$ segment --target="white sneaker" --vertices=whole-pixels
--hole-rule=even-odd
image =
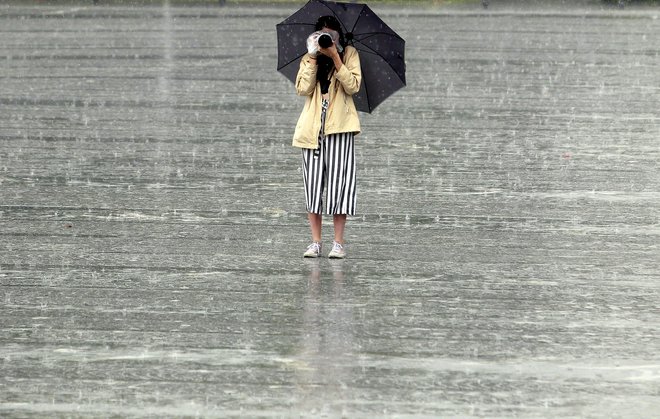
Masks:
[[[314,242],[308,246],[303,256],[305,258],[317,258],[321,256],[322,244],[318,242]]]
[[[339,243],[335,242],[333,242],[333,247],[328,256],[329,258],[333,258],[342,259],[346,257],[346,252],[343,245]]]

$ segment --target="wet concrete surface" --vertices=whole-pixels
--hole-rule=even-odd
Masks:
[[[660,408],[659,306],[660,124],[660,12],[656,9],[605,10],[588,7],[516,11],[493,6],[487,11],[375,8],[407,41],[408,85],[371,115],[362,115],[364,132],[356,139],[359,162],[359,214],[347,224],[348,260],[302,260],[308,238],[298,151],[290,147],[293,127],[302,105],[291,84],[276,72],[275,25],[292,11],[284,7],[217,8],[0,7],[0,417],[176,416],[323,417],[654,417]],[[326,252],[330,249],[332,225],[325,226]]]

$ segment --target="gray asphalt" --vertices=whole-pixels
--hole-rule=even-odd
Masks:
[[[0,417],[229,417],[654,417],[660,409],[660,146],[660,10],[653,8],[604,9],[593,6],[514,9],[493,3],[491,9],[405,9],[372,7],[407,40],[408,86],[361,120],[364,132],[357,137],[359,214],[348,221],[346,261],[301,259],[309,238],[304,210],[299,151],[289,147],[294,125],[303,103],[287,80],[276,72],[275,25],[293,11],[286,7],[134,8],[0,5]],[[324,226],[326,252],[331,244],[332,223]]]

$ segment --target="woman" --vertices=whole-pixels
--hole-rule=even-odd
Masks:
[[[354,47],[346,45],[339,21],[333,16],[323,16],[317,21],[315,30],[330,34],[333,38],[333,44],[326,48],[318,47],[318,54],[307,54],[302,58],[296,80],[297,95],[306,96],[306,102],[295,129],[293,145],[302,149],[303,159],[303,176],[307,209],[312,238],[312,242],[304,253],[304,257],[320,257],[322,248],[321,241],[323,212],[333,216],[334,232],[333,248],[327,257],[334,258],[344,258],[346,254],[344,246],[344,232],[347,216],[356,214],[356,170],[354,146],[354,136],[360,132],[360,123],[352,96],[359,91],[362,76],[358,53]],[[327,200],[323,203],[324,189],[327,185]]]

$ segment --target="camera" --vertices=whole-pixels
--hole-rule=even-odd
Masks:
[[[332,44],[333,46],[333,41],[332,37],[328,34],[324,33],[319,36],[317,41],[319,46],[322,48],[329,48]]]
[[[312,57],[316,57],[319,52],[319,48],[328,48],[335,44],[338,52],[342,54],[343,48],[339,40],[339,34],[335,31],[316,31],[309,35],[306,44],[308,52]]]

